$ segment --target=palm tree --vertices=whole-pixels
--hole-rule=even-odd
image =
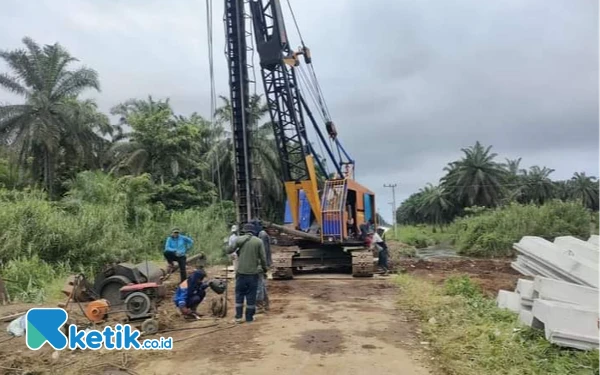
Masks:
[[[564,180],[560,181],[554,181],[553,184],[554,191],[553,196],[563,201],[567,201],[572,199],[573,191],[572,185],[572,181],[568,180]]]
[[[506,161],[506,165],[508,172],[510,176],[517,176],[521,174],[525,171],[524,169],[520,169],[520,165],[522,158],[520,157],[517,159],[505,159]]]
[[[554,185],[549,176],[555,170],[545,167],[541,168],[538,166],[532,166],[529,171],[524,171],[522,178],[523,179],[522,192],[520,199],[523,202],[527,203],[532,202],[540,205],[553,198],[554,196]]]
[[[578,200],[586,207],[595,211],[598,211],[599,201],[599,190],[597,177],[592,176],[588,176],[583,172],[576,172],[571,179],[572,195],[573,198]]]
[[[434,225],[440,226],[448,219],[448,215],[452,207],[452,202],[449,200],[446,192],[442,186],[434,186],[430,183],[419,191],[421,195],[419,202],[419,206],[418,211],[423,214],[424,218],[430,223]]]
[[[131,127],[131,132],[121,134],[121,140],[113,144],[108,154],[112,160],[111,172],[119,175],[128,174],[139,175],[145,173],[150,173],[154,179],[162,184],[167,180],[174,182],[177,177],[183,175],[188,178],[205,173],[207,168],[200,158],[212,147],[210,123],[197,114],[193,114],[188,118],[181,116],[175,116],[167,100],[158,102],[149,97],[148,101],[140,100],[131,100],[112,108],[111,113],[115,115],[121,115],[121,123]]]
[[[261,197],[263,213],[266,217],[275,218],[283,214],[285,199],[283,187],[281,182],[282,174],[271,122],[267,122],[260,125],[258,124],[268,112],[268,108],[259,95],[255,95],[250,98],[249,106],[250,110],[249,122],[252,129],[252,140],[253,174],[257,181],[255,188]],[[217,127],[222,130],[210,153],[206,155],[206,161],[218,160],[225,199],[234,199],[233,193],[235,188],[233,145],[230,132],[224,130],[224,124],[228,124],[228,128],[231,129],[231,105],[227,98],[220,96],[224,104],[216,110],[215,116],[217,120]]]
[[[76,60],[59,44],[41,46],[26,36],[22,41],[26,48],[9,51],[0,51],[0,56],[8,65],[14,75],[0,74],[0,86],[15,94],[22,96],[25,100],[24,104],[0,106],[0,139],[18,150],[20,165],[24,166],[27,158],[32,157],[32,172],[34,179],[42,181],[50,196],[54,196],[55,172],[59,157],[64,148],[65,137],[68,135],[82,141],[87,140],[80,132],[88,134],[89,129],[73,121],[73,101],[79,94],[88,89],[100,90],[97,72],[84,66],[74,70],[67,69]],[[69,160],[81,155],[69,155]]]
[[[454,196],[461,206],[483,206],[488,207],[498,205],[502,194],[502,187],[507,173],[501,164],[494,161],[497,155],[496,153],[490,153],[491,146],[485,148],[477,141],[474,146],[461,150],[464,154],[463,159],[448,164],[445,169],[447,173],[442,179],[442,184],[444,188]]]

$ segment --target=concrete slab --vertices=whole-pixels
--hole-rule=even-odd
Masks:
[[[533,283],[533,288],[534,290],[533,297],[539,299],[555,301],[569,303],[582,306],[586,306],[597,311],[600,303],[599,293],[599,289],[579,285],[559,280],[539,276],[535,276]]]
[[[511,262],[511,268],[512,268],[518,272],[525,276],[535,276],[538,274],[527,267],[526,266],[526,265],[521,262],[515,261],[516,262]]]
[[[517,283],[516,290],[514,291],[520,294],[521,298],[528,299],[533,299],[534,287],[534,282],[530,280],[520,279],[519,279]]]
[[[539,237],[525,236],[518,242],[513,245],[520,253],[528,256],[554,271],[564,275],[583,285],[591,286],[597,288],[599,284],[598,277],[598,269],[590,264],[593,262],[581,259],[577,259],[561,253],[560,248],[552,243]]]
[[[564,236],[555,238],[554,243],[556,245],[565,253],[570,256],[573,256],[578,259],[582,259],[587,260],[592,262],[591,265],[597,269],[598,267],[599,255],[598,246],[593,244],[589,242],[583,241],[574,237],[570,236]]]
[[[596,246],[600,246],[600,236],[596,235],[591,235],[588,241]]]
[[[575,348],[584,349],[591,346],[597,348],[599,343],[598,336],[598,311],[585,306],[581,306],[560,302],[535,299],[532,311],[534,318],[543,323],[546,337],[549,341],[556,344]]]
[[[534,275],[540,275],[546,277],[563,280],[574,282],[578,283],[577,279],[573,278],[572,276],[567,273],[561,272],[551,268],[545,263],[537,258],[524,254],[517,256],[517,261],[521,266],[523,268],[527,270]]]
[[[521,309],[521,301],[520,297],[517,293],[504,290],[499,290],[497,298],[497,307],[507,309],[518,314]]]
[[[531,327],[533,322],[534,317],[532,311],[528,310],[521,310],[519,313],[519,321],[523,324],[527,326]]]

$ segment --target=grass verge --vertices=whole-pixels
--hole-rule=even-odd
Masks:
[[[497,374],[520,375],[557,374],[590,375],[599,373],[599,360],[598,351],[587,352],[563,349],[546,342],[542,332],[520,325],[516,314],[497,308],[494,300],[484,297],[476,285],[466,276],[456,276],[448,279],[442,289],[426,281],[407,275],[399,275],[396,280],[401,289],[400,302],[402,306],[416,313],[422,323],[422,331],[432,350],[435,364],[444,374],[477,375],[493,375]]]
[[[447,232],[429,225],[419,225],[413,226],[409,225],[405,225],[399,227],[396,233],[393,233],[393,228],[388,236],[392,239],[399,241],[405,244],[413,246],[417,248],[424,248],[442,243],[450,243],[450,234]]]

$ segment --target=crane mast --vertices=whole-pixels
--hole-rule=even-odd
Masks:
[[[249,105],[249,83],[247,57],[247,51],[244,4],[244,0],[225,0],[226,53],[228,62],[232,132],[235,163],[235,191],[237,207],[238,222],[244,223],[257,218],[260,212],[259,200],[253,185],[254,181],[252,168],[251,149],[251,127],[249,123],[250,116]]]

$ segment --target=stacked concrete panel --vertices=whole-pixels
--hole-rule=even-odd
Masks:
[[[526,236],[513,246],[519,252],[516,261],[512,263],[512,267],[524,275],[533,277],[533,280],[520,279],[514,292],[499,291],[497,302],[499,307],[506,308],[519,314],[519,319],[523,324],[544,330],[546,339],[557,345],[584,350],[599,349],[599,339],[600,317],[598,313],[599,300],[598,281],[598,265],[599,255],[598,236],[593,236],[586,242],[570,236],[558,237],[552,242],[538,237]]]

